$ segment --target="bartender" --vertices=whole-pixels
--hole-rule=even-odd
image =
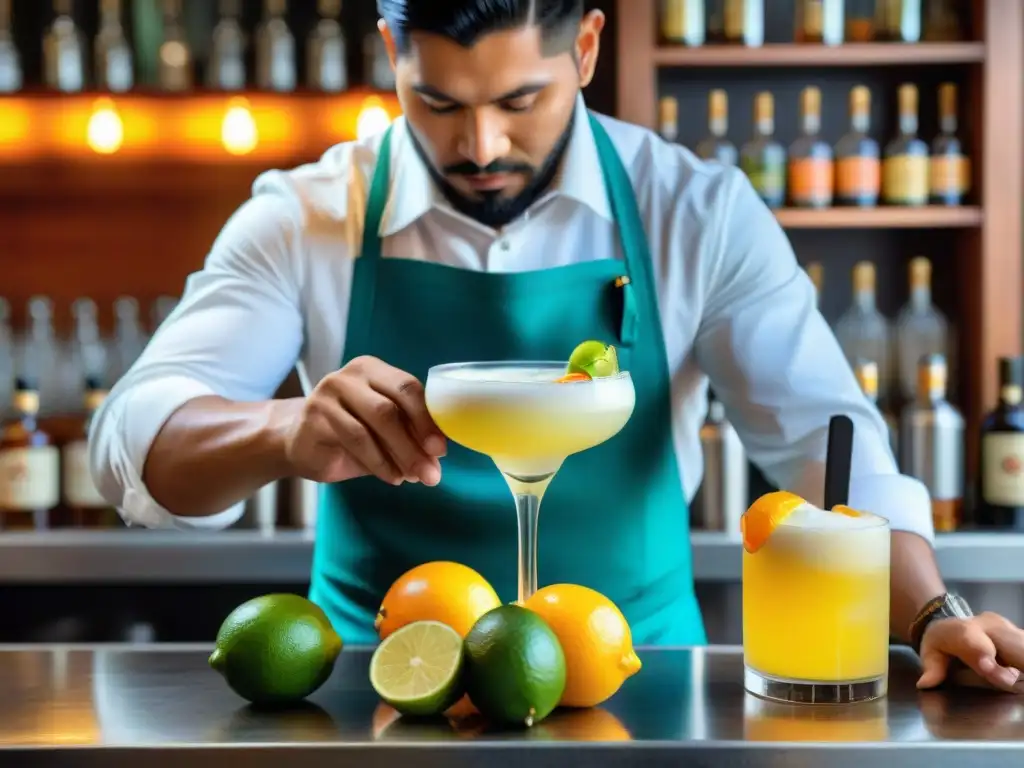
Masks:
[[[91,432],[91,466],[99,487],[130,524],[156,528],[225,527],[239,518],[243,502],[268,483],[296,475],[322,484],[310,592],[349,643],[373,641],[373,615],[391,582],[414,564],[441,559],[465,563],[483,573],[503,595],[515,594],[515,519],[502,476],[480,456],[444,440],[425,408],[423,381],[430,366],[454,361],[565,358],[580,341],[593,338],[620,345],[636,388],[638,418],[602,448],[570,457],[546,494],[540,568],[544,581],[583,583],[608,595],[624,610],[638,644],[693,645],[707,642],[692,580],[687,509],[702,476],[699,434],[710,380],[756,465],[778,486],[821,504],[829,416],[848,413],[855,425],[850,505],[888,517],[892,528],[891,630],[922,653],[921,687],[939,685],[957,658],[998,689],[1012,689],[1024,664],[1024,632],[994,613],[973,614],[962,600],[947,593],[933,554],[929,494],[918,481],[898,474],[880,413],[864,398],[781,228],[740,171],[707,163],[647,130],[589,112],[580,93],[593,78],[605,17],[574,0],[378,0],[379,26],[391,57],[404,116],[381,134],[332,147],[316,164],[260,175],[250,197],[224,226],[202,269],[189,278],[183,300],[97,414]],[[646,457],[634,483],[603,484],[609,465]],[[296,364],[304,380],[305,398],[270,399]]]

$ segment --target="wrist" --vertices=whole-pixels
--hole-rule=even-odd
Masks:
[[[294,426],[299,423],[305,398],[300,397],[267,401],[267,414],[261,434],[261,440],[268,463],[273,469],[276,479],[296,475],[295,468],[290,458],[290,439]]]

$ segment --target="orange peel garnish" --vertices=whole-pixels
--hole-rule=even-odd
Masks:
[[[766,494],[757,499],[741,517],[740,524],[744,549],[751,554],[756,553],[767,541],[776,528],[795,510],[807,502],[801,497],[787,491],[774,491]]]
[[[856,518],[860,517],[864,514],[845,505],[840,504],[833,507],[831,511],[849,517]]]
[[[557,383],[567,383],[592,380],[590,376],[584,373],[576,372],[565,374],[554,382]]]

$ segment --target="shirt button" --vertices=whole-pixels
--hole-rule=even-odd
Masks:
[[[507,252],[510,250],[510,243],[506,240],[500,240],[500,246],[501,250]]]

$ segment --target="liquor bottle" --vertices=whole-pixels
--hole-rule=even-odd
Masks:
[[[933,305],[931,292],[932,272],[931,262],[926,257],[917,257],[911,260],[909,268],[910,298],[897,317],[896,326],[896,337],[898,372],[903,396],[908,399],[914,398],[919,380],[918,365],[922,358],[929,355],[940,355],[950,362],[950,340],[949,323],[942,313]]]
[[[44,77],[46,85],[50,88],[68,93],[82,91],[86,84],[85,45],[83,37],[73,17],[73,0],[54,0],[53,6],[55,17],[45,34],[43,44],[44,66]]]
[[[163,22],[163,34],[158,55],[158,81],[160,89],[170,92],[184,92],[192,89],[194,76],[193,53],[181,21],[182,7],[182,0],[162,0]]]
[[[12,402],[15,417],[3,425],[0,435],[0,530],[43,530],[49,526],[49,514],[60,502],[59,452],[52,444],[49,434],[41,429],[38,422],[40,399],[38,388],[30,382],[21,379],[16,382]]]
[[[764,0],[724,0],[723,15],[723,26],[725,43],[742,45],[750,47],[760,47],[764,42]]]
[[[943,355],[926,355],[919,360],[918,371],[919,379],[916,398],[904,408],[900,423],[900,468],[903,473],[921,480],[928,489],[932,502],[933,526],[938,533],[955,531],[962,521],[964,490],[964,419],[958,410],[946,400],[947,366]]]
[[[875,37],[879,41],[916,43],[920,41],[922,28],[921,0],[876,0]]]
[[[889,323],[876,307],[876,271],[873,262],[862,261],[855,265],[853,272],[853,303],[837,322],[835,330],[837,338],[851,366],[855,366],[858,359],[874,361],[878,368],[878,394],[880,402],[886,403],[889,390],[890,374],[890,359],[889,355],[890,331]]]
[[[885,148],[882,189],[883,201],[888,205],[917,206],[927,205],[929,197],[929,147],[917,136],[918,124],[918,90],[913,84],[902,84],[899,89],[899,133]]]
[[[340,92],[345,90],[348,86],[347,50],[345,34],[339,20],[341,9],[341,0],[319,0],[318,7],[320,18],[307,40],[307,82],[310,89],[327,92]]]
[[[818,261],[807,263],[805,270],[815,290],[816,302],[816,306],[820,306],[824,280],[823,265]]]
[[[712,390],[708,391],[708,408],[705,421],[700,431],[704,469],[703,479],[693,502],[693,527],[704,530],[724,531],[738,536],[740,528],[740,519],[748,504],[748,461],[741,441],[735,429],[727,419],[724,406],[715,396]]]
[[[709,136],[700,142],[695,150],[698,156],[705,160],[713,160],[728,166],[736,166],[738,159],[738,152],[736,146],[726,138],[728,127],[728,98],[726,92],[720,89],[715,89],[709,92],[708,103],[708,120]]]
[[[830,145],[820,138],[821,114],[821,91],[813,86],[804,89],[801,95],[801,135],[790,145],[788,179],[791,204],[797,207],[822,208],[830,206],[833,198],[833,154]]]
[[[240,0],[220,0],[219,7],[220,18],[213,31],[210,57],[206,73],[206,84],[211,90],[240,91],[246,87],[246,73],[245,56],[247,40],[239,21],[241,11]]]
[[[134,67],[132,50],[125,36],[121,20],[122,12],[121,0],[100,0],[100,26],[96,37],[94,49],[95,65],[95,76],[98,88],[114,92],[125,92],[132,89],[134,81]]]
[[[177,298],[169,296],[159,296],[150,307],[150,323],[151,333],[155,334],[158,329],[170,315],[174,310],[179,302]]]
[[[930,180],[930,198],[933,203],[947,205],[961,205],[970,185],[970,168],[968,158],[964,155],[962,145],[957,134],[958,125],[957,112],[957,86],[952,83],[945,83],[939,86],[938,95],[940,132],[932,144],[929,176]]]
[[[19,91],[23,84],[23,72],[20,54],[13,35],[12,26],[12,19],[11,0],[0,0],[0,93],[13,93]]]
[[[140,319],[138,302],[132,297],[120,297],[114,302],[115,330],[107,380],[116,383],[130,368],[142,353],[148,340]]]
[[[256,84],[259,89],[281,92],[295,91],[297,81],[295,43],[294,37],[284,17],[287,11],[287,0],[264,0],[264,18],[256,33]]]
[[[666,141],[673,143],[677,141],[679,136],[678,109],[678,102],[676,98],[670,96],[660,97],[658,108],[658,123],[660,136]]]
[[[1024,357],[1004,357],[999,359],[999,399],[995,409],[985,416],[980,425],[979,489],[975,520],[978,526],[1024,529],[1024,408],[1021,403],[1024,390]]]
[[[953,42],[963,40],[964,32],[955,3],[950,0],[929,0],[926,6],[924,25],[923,40],[931,42]]]
[[[851,90],[849,99],[850,131],[837,142],[835,149],[835,204],[862,207],[872,207],[877,204],[880,190],[880,152],[878,143],[867,134],[870,129],[871,101],[869,88],[858,86]]]
[[[898,456],[899,445],[898,441],[899,427],[896,419],[888,410],[880,407],[878,400],[878,365],[874,361],[858,360],[854,367],[854,372],[863,393],[868,401],[879,410],[887,429],[890,449],[895,460]]]
[[[785,199],[785,191],[786,153],[781,144],[774,140],[774,102],[772,94],[768,92],[761,92],[755,97],[754,114],[754,134],[751,140],[743,145],[740,155],[740,166],[747,175],[761,199],[771,208],[781,207]]]
[[[726,0],[709,0],[706,4],[706,35],[705,39],[707,43],[712,43],[721,44],[726,42],[725,31],[725,4]]]
[[[117,512],[104,498],[95,486],[89,469],[88,452],[88,434],[92,419],[103,403],[108,393],[99,380],[90,377],[85,383],[84,405],[85,415],[77,437],[64,445],[62,452],[63,486],[63,498],[71,526],[86,528],[102,528],[115,526],[120,518]]]
[[[695,47],[703,45],[705,41],[705,9],[704,0],[661,0],[661,22],[660,27],[662,39],[665,43]]]
[[[845,36],[847,42],[871,42],[875,36],[874,0],[846,0],[846,13]]]
[[[46,297],[33,295],[28,302],[27,321],[27,329],[21,344],[20,374],[34,383],[34,391],[40,401],[40,415],[45,418],[55,415],[60,412],[62,403],[62,389],[58,363],[60,346],[53,322],[53,313],[52,302]]]
[[[394,74],[383,38],[376,28],[364,37],[364,70],[371,86],[377,90],[386,91],[392,91],[396,88]]]
[[[15,338],[10,323],[11,314],[9,302],[0,296],[0,424],[4,421],[14,412],[10,410],[10,405],[14,382],[14,363],[16,352]]]
[[[830,45],[840,45],[844,38],[844,0],[797,0],[796,6],[795,43],[812,43]]]
[[[80,403],[82,399],[81,382],[98,380],[105,375],[107,364],[107,351],[101,335],[98,319],[98,312],[95,302],[87,298],[79,298],[72,305],[74,348],[73,355],[75,382],[75,396]]]

